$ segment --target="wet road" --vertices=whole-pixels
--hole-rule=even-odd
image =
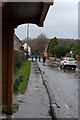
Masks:
[[[39,64],[41,68],[44,72],[47,77],[49,83],[53,93],[56,101],[60,108],[59,109],[60,117],[63,118],[69,118],[71,115],[71,118],[78,118],[78,79],[73,70],[66,70],[65,72],[61,70],[57,67],[51,67],[47,65],[45,66],[42,65],[42,62],[39,63]]]

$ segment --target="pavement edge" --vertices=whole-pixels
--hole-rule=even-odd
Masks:
[[[44,73],[44,71],[42,71],[38,63],[37,64],[39,69],[41,73],[41,78],[42,76],[43,83],[45,86],[49,97],[51,109],[53,118],[57,120],[57,119],[60,120],[60,115],[59,114],[58,107],[53,94],[49,84],[47,78]]]

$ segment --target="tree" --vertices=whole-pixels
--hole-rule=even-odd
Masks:
[[[71,51],[71,47],[65,44],[63,44],[63,47],[66,55],[68,53]]]
[[[78,54],[80,47],[80,43],[78,44],[79,43],[75,43],[72,48],[73,55],[74,54]]]
[[[28,44],[31,48],[31,49],[32,54],[36,55],[35,54],[39,55],[42,54],[42,53],[45,49],[46,45],[49,43],[50,39],[46,38],[46,36],[42,34],[40,34],[37,38],[33,39],[28,39]],[[27,42],[27,40],[23,40],[23,43]]]
[[[54,53],[57,58],[59,58],[63,56],[65,56],[65,54],[64,47],[59,45],[56,45],[54,49]]]
[[[73,56],[77,56],[76,55],[80,56],[80,42],[77,42],[76,44],[75,42],[72,48]]]
[[[70,52],[70,48],[64,45],[63,46],[59,45],[56,45],[54,48],[54,53],[56,57],[60,58],[64,56],[69,52]]]
[[[57,44],[58,46],[58,41],[56,37],[52,39],[51,40],[49,43],[47,51],[49,55],[50,57],[50,55],[54,56],[54,48]]]

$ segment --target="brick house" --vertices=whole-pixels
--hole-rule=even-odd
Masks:
[[[22,43],[18,37],[14,34],[14,50],[20,51],[20,49],[22,45]]]

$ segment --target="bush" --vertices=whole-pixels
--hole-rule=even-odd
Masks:
[[[54,53],[57,58],[60,58],[64,56],[69,52],[70,52],[70,48],[64,45],[63,46],[59,45],[56,45],[54,49]]]
[[[19,76],[19,81],[21,82],[25,81],[23,79],[23,76]]]
[[[19,79],[15,79],[13,87],[13,91],[15,94],[19,93],[19,86],[22,81],[23,83],[23,76],[19,76]]]
[[[63,46],[57,45],[56,45],[54,49],[54,53],[57,58],[59,58],[63,56],[65,56],[65,52]]]
[[[13,91],[14,93],[18,93],[19,91],[19,83],[20,83],[18,79],[15,79],[15,81],[13,87]]]
[[[77,56],[76,55],[78,56],[75,58],[80,60],[80,42],[76,43],[75,43],[72,48],[72,49],[73,56]]]
[[[20,52],[15,50],[14,53],[14,73],[16,73],[21,66],[24,60],[24,55]]]

